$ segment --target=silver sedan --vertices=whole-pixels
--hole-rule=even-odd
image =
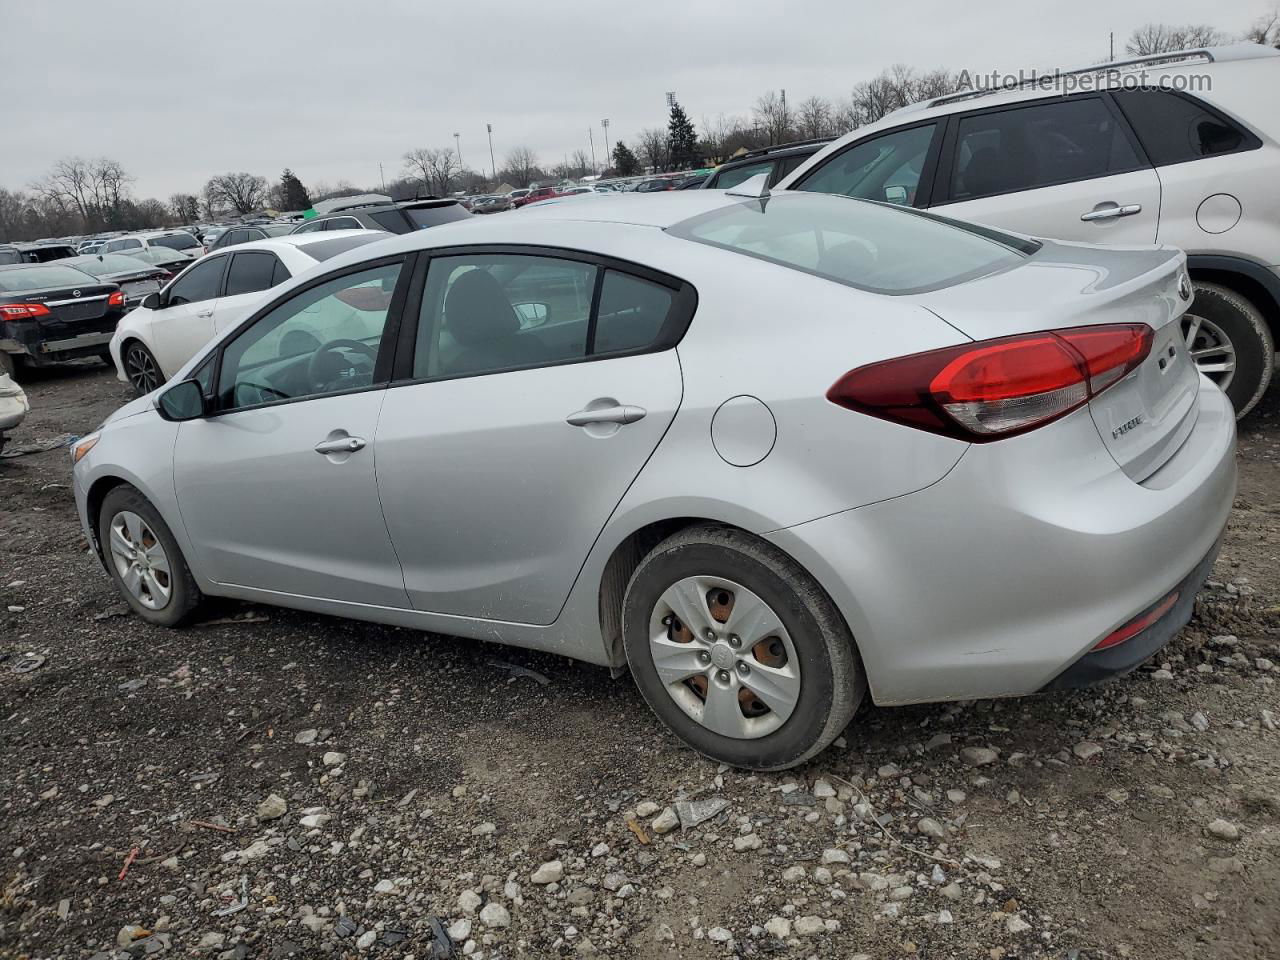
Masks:
[[[737,766],[777,770],[813,757],[841,732],[867,694],[879,705],[1021,694],[1090,684],[1134,669],[1188,621],[1196,592],[1211,567],[1235,491],[1234,416],[1220,391],[1196,372],[1177,329],[1192,296],[1181,252],[1159,247],[1108,249],[1032,240],[870,202],[818,195],[737,196],[715,190],[604,196],[530,209],[527,216],[471,220],[367,244],[275,289],[261,307],[199,351],[167,386],[126,406],[73,448],[76,497],[85,529],[109,574],[140,618],[177,627],[206,596],[224,596],[534,648],[630,671],[654,713],[694,750]]]

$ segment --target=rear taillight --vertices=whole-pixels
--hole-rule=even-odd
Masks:
[[[1180,597],[1180,591],[1174,591],[1159,602],[1155,607],[1116,630],[1098,643],[1092,648],[1092,652],[1104,650],[1118,645],[1125,642],[1153,625],[1172,609]]]
[[[51,315],[49,310],[44,304],[6,304],[0,306],[0,318],[8,320],[29,320]]]
[[[124,291],[117,291],[110,294],[107,301],[109,307],[124,307],[126,302]]]
[[[1051,422],[1080,407],[1141,364],[1150,352],[1154,333],[1146,324],[1120,324],[1076,328],[1020,335],[950,347],[867,365],[846,373],[827,391],[828,400],[852,410],[942,435],[973,442],[986,442],[1022,433]]]

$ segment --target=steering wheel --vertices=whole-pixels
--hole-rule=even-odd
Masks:
[[[375,363],[378,349],[360,341],[349,339],[335,339],[320,346],[312,355],[308,363],[307,374],[309,382],[316,384],[327,384],[333,380],[335,372],[344,368],[337,365],[346,363],[344,358],[333,356],[340,350],[346,349],[362,353]]]

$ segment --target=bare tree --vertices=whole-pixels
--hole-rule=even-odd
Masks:
[[[829,135],[832,128],[833,110],[830,101],[820,96],[811,96],[798,105],[795,121],[796,131],[802,139],[815,139]]]
[[[1209,24],[1188,24],[1179,26],[1164,24],[1149,23],[1133,32],[1126,44],[1126,51],[1132,55],[1144,56],[1178,51],[1192,48],[1219,45],[1230,39],[1222,32]]]
[[[454,179],[460,171],[457,155],[451,148],[415,148],[403,156],[405,171],[421,180],[429,192],[437,196],[446,196],[449,192]]]
[[[211,209],[229,206],[238,214],[248,214],[260,209],[267,199],[268,185],[266,178],[244,172],[215,175],[206,184],[204,190],[206,205]]]
[[[757,99],[754,109],[755,121],[767,137],[769,144],[784,142],[790,138],[792,123],[792,116],[784,98],[771,89]]]
[[[591,157],[585,150],[579,148],[570,156],[569,165],[572,171],[571,175],[575,178],[581,178],[589,173],[593,173]]]
[[[537,156],[534,151],[526,146],[517,146],[508,153],[502,170],[500,174],[501,179],[512,182],[518,187],[526,187],[542,174]]]
[[[669,142],[666,128],[646,128],[637,135],[636,140],[638,147],[637,151],[642,163],[649,167],[651,172],[656,173],[666,169],[669,157]]]
[[[199,217],[199,199],[195,195],[180,193],[170,196],[170,204],[179,223],[186,224],[194,223]]]
[[[713,160],[723,160],[729,153],[725,146],[734,132],[744,127],[741,117],[720,113],[715,118],[702,117],[700,128],[703,134],[704,152]]]
[[[105,157],[88,160],[78,157],[60,159],[46,176],[31,186],[35,193],[60,209],[72,208],[77,213],[85,229],[97,229],[116,218],[128,196],[128,187],[132,179],[118,162]]]
[[[1248,41],[1280,48],[1280,4],[1277,4],[1270,12],[1256,21],[1245,34],[1244,39]]]

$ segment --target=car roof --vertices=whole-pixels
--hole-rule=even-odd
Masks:
[[[525,206],[517,214],[521,222],[534,218],[628,224],[663,228],[692,217],[738,201],[715,189],[696,191],[667,191],[651,194],[593,192],[574,196],[571,202],[546,202]],[[447,224],[432,229],[437,231],[453,225]]]
[[[346,229],[340,230],[317,231],[300,234],[291,234],[250,241],[215,251],[213,255],[222,255],[233,252],[242,252],[252,250],[260,250],[276,252],[286,249],[292,250],[305,248],[311,244],[330,241],[348,236],[387,233],[383,231],[361,229]]]

